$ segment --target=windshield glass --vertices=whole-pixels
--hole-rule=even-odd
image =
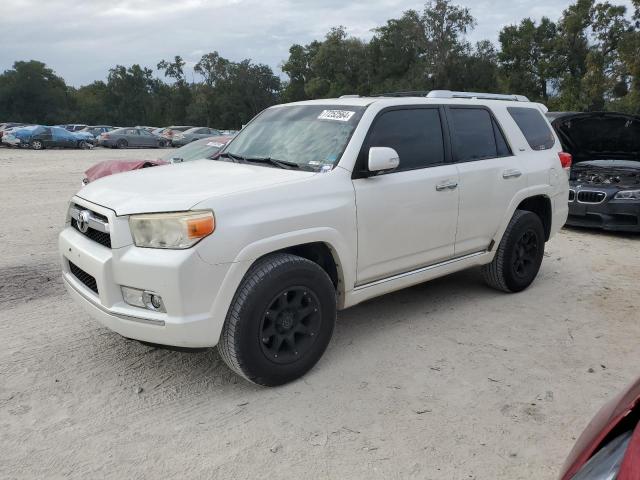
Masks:
[[[227,139],[214,137],[209,137],[192,142],[182,147],[167,153],[159,159],[169,162],[175,158],[179,158],[184,162],[202,159],[209,158],[223,148],[226,143]]]
[[[257,158],[268,158],[294,163],[307,168],[319,169],[326,165],[334,166],[342,154],[366,107],[355,106],[307,105],[294,105],[282,107],[272,107],[263,112],[241,131],[225,151],[232,155],[246,159]]]

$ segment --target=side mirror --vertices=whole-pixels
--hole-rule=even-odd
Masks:
[[[368,162],[368,170],[371,172],[377,172],[385,170],[391,170],[397,168],[400,163],[399,155],[393,148],[385,147],[372,147],[369,149]]]

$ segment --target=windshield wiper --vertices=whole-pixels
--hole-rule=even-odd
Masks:
[[[247,162],[252,163],[267,163],[275,166],[280,168],[289,169],[300,169],[302,166],[294,162],[291,162],[270,157],[246,157],[242,158]]]
[[[227,152],[224,152],[217,156],[219,157],[216,158],[228,158],[234,162],[237,163],[242,162],[247,160],[244,157]]]

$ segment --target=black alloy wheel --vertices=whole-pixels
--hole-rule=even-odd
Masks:
[[[516,242],[513,257],[512,268],[515,276],[522,279],[530,276],[532,271],[536,266],[538,255],[538,239],[536,233],[532,229],[528,229],[524,233]]]
[[[261,324],[260,335],[261,348],[266,357],[275,363],[284,364],[295,362],[309,351],[317,338],[316,334],[320,330],[322,319],[319,300],[314,292],[304,286],[293,286],[275,296],[264,313]]]

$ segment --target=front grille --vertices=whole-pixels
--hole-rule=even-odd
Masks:
[[[593,191],[579,191],[577,197],[579,202],[586,203],[599,203],[603,202],[607,195],[603,192]]]
[[[70,208],[71,217],[71,226],[79,232],[96,242],[108,248],[111,248],[111,239],[109,231],[109,223],[107,217],[94,211],[89,210],[82,206],[73,203]],[[89,223],[89,227],[87,231],[83,232],[79,229],[77,219],[79,214],[85,210],[89,211],[92,222]]]
[[[69,260],[69,265],[71,273],[82,283],[98,295],[98,289],[97,284],[95,278],[71,262]]]
[[[569,191],[569,196],[568,200],[571,202],[575,200],[575,191],[571,189]]]
[[[111,248],[111,241],[110,234],[108,233],[101,232],[92,228],[89,228],[86,233],[80,232],[76,220],[72,218],[71,223],[72,227],[95,242],[99,243],[108,248]]]

